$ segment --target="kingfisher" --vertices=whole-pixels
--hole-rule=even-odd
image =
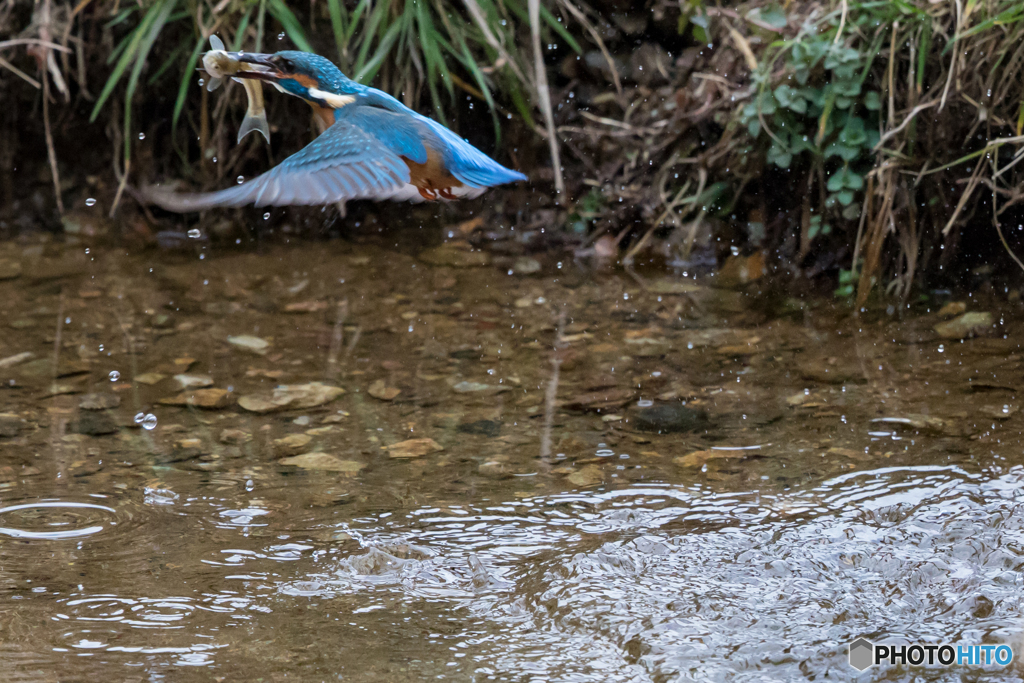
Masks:
[[[431,200],[478,196],[492,186],[527,180],[526,175],[502,166],[443,125],[412,110],[387,93],[356,82],[345,76],[330,60],[316,54],[298,51],[281,51],[273,54],[234,52],[219,54],[230,59],[225,73],[236,79],[255,79],[271,85],[282,92],[301,98],[311,105],[322,133],[311,143],[262,175],[233,187],[206,193],[172,193],[155,189],[146,193],[148,199],[165,209],[177,212],[200,211],[217,207],[309,205],[325,205],[354,199]],[[249,87],[251,111],[253,90]]]

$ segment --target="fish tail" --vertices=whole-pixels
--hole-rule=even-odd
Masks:
[[[238,132],[237,142],[240,143],[246,135],[254,131],[258,131],[269,144],[270,140],[270,131],[265,112],[261,111],[258,115],[247,113],[243,120]]]

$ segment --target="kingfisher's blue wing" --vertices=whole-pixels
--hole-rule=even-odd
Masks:
[[[393,152],[418,164],[427,163],[427,155],[422,127],[417,120],[405,114],[389,111],[371,106],[349,106],[342,109],[336,114],[338,118],[357,126],[376,138]]]
[[[391,133],[391,125],[384,125],[392,120],[406,120],[406,126],[415,128],[419,135],[418,150],[423,150],[424,142],[440,152],[448,171],[456,178],[469,187],[482,188],[529,179],[523,174],[507,168],[498,163],[438,122],[422,115],[407,107],[390,95],[374,88],[366,88],[360,92],[361,99],[370,106],[352,108],[362,116],[375,119],[375,122],[360,123],[364,128],[383,140]],[[425,149],[421,160],[408,154],[404,154],[417,163],[423,163],[426,158]],[[384,134],[378,133],[378,129],[385,129]],[[395,140],[405,145],[404,140]]]
[[[356,125],[339,119],[317,139],[266,173],[235,187],[208,193],[177,194],[150,190],[146,198],[167,210],[178,212],[200,211],[215,207],[309,205],[324,205],[351,199],[391,197],[410,181],[408,166],[382,142]]]

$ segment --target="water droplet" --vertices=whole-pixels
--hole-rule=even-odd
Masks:
[[[244,180],[244,176],[240,175],[236,178],[237,185],[238,184],[243,184]]]
[[[138,136],[138,138],[140,141],[145,140],[145,133],[140,132]]]
[[[141,424],[145,418],[145,414],[141,412],[139,412],[134,416],[134,420],[135,424]]]
[[[213,157],[212,158],[212,163],[216,163],[218,162],[218,158],[215,156]]]
[[[86,206],[90,207],[94,206],[97,202],[98,201],[94,198],[87,198],[85,201]]]
[[[120,379],[120,375],[119,371],[113,370],[108,375],[110,382],[116,382]]]
[[[64,322],[66,323],[64,324],[69,324],[71,323],[71,319],[70,317],[66,317]]]
[[[198,81],[198,85],[201,87],[205,85],[205,79],[201,78]]]
[[[254,482],[250,479],[245,482],[245,487],[247,491],[252,491],[254,488]]]
[[[100,352],[104,351],[104,345],[102,344],[100,344],[98,348],[98,349]]]
[[[269,220],[270,216],[270,212],[266,212],[265,214],[264,212],[263,219],[265,220]]]
[[[197,239],[201,237],[201,231],[197,228],[192,228],[187,233],[188,237],[193,239]]]
[[[285,38],[285,34],[286,33],[282,32],[277,35],[278,40],[282,40]]]
[[[158,422],[157,418],[154,414],[150,413],[145,415],[144,419],[142,421],[142,427],[148,431],[151,431],[156,428]]]

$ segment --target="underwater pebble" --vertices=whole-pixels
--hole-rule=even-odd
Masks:
[[[214,388],[182,392],[176,396],[159,399],[158,403],[165,405],[180,406],[191,406],[209,409],[220,409],[231,405],[233,397],[231,393],[223,389]]]
[[[204,388],[211,387],[214,383],[213,377],[202,375],[177,374],[173,377],[178,383],[181,389],[200,388]]]
[[[14,279],[20,276],[22,272],[22,267],[20,262],[12,259],[0,259],[0,280]]]
[[[659,433],[671,433],[690,432],[707,428],[709,420],[706,412],[694,409],[680,403],[671,403],[634,410],[630,415],[630,424],[639,431]]]
[[[264,339],[250,335],[242,335],[238,336],[228,336],[227,341],[232,345],[238,348],[252,352],[261,355],[265,355],[269,348],[270,344]]]
[[[23,421],[19,416],[8,413],[4,413],[0,415],[0,437],[5,438],[12,438],[17,436],[24,425]]]
[[[491,259],[491,254],[481,251],[472,251],[458,248],[453,245],[447,244],[425,250],[419,254],[419,259],[431,265],[438,266],[447,266],[460,268],[490,265]]]
[[[385,447],[386,450],[391,458],[414,458],[421,457],[436,452],[445,450],[431,438],[419,438],[404,441]]]
[[[311,452],[283,459],[277,462],[284,465],[290,465],[305,469],[337,472],[354,475],[367,466],[363,463],[352,460],[343,460],[329,454],[321,452]]]
[[[289,455],[301,451],[312,441],[312,437],[306,434],[291,434],[273,441],[275,452],[284,455]]]
[[[34,353],[25,351],[2,359],[0,359],[0,369],[4,369],[16,366],[29,360],[34,357]]]
[[[993,315],[988,312],[970,312],[962,315],[952,320],[935,325],[934,330],[941,337],[945,339],[961,339],[981,335],[992,331],[994,320]]]
[[[114,394],[98,393],[90,393],[82,396],[79,401],[79,407],[84,410],[102,410],[115,408],[119,406],[121,402],[120,396]]]
[[[601,467],[595,464],[588,464],[568,475],[567,480],[573,484],[582,487],[594,485],[603,482],[604,476]]]
[[[282,410],[289,408],[306,408],[318,406],[332,401],[345,392],[339,387],[323,384],[318,381],[301,385],[282,385],[277,387],[270,393],[258,394],[243,396],[237,402],[242,408],[251,412],[264,413]]]
[[[219,438],[220,443],[228,445],[238,445],[252,441],[252,435],[247,431],[240,429],[225,429],[221,431]]]
[[[112,434],[118,432],[118,427],[114,420],[107,413],[93,412],[82,412],[78,418],[70,423],[68,427],[68,431],[75,434],[80,434],[94,436],[98,436]]]
[[[368,393],[373,397],[383,401],[390,401],[397,397],[402,391],[396,387],[388,386],[384,380],[376,380],[368,387]]]

